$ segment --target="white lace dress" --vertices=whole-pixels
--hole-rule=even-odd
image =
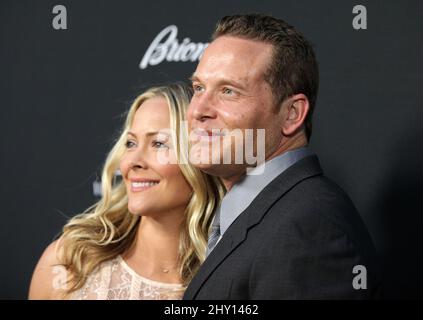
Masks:
[[[74,292],[69,298],[73,300],[178,300],[182,298],[184,291],[183,285],[179,284],[163,283],[147,279],[141,276],[128,266],[124,260],[120,255],[114,259],[104,262],[90,275],[82,288]]]

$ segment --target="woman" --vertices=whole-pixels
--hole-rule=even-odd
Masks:
[[[191,89],[180,83],[171,86],[152,88],[136,98],[129,111],[121,135],[107,157],[102,175],[102,197],[100,201],[81,214],[71,219],[64,228],[62,236],[46,249],[34,272],[29,295],[30,299],[179,299],[205,257],[207,238],[213,211],[219,203],[224,191],[222,184],[215,178],[206,175],[188,163],[188,134],[186,126],[181,127],[192,93]],[[114,175],[119,168],[123,180],[113,185]]]

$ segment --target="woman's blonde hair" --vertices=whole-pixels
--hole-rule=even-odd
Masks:
[[[183,174],[193,191],[189,202],[186,208],[185,217],[181,227],[179,251],[180,276],[184,285],[188,284],[204,260],[207,243],[208,233],[214,211],[224,194],[224,186],[217,178],[206,175],[197,168],[188,163],[188,131],[187,126],[180,126],[186,118],[186,110],[192,95],[192,89],[184,84],[174,84],[170,85],[151,88],[136,98],[128,112],[124,126],[119,137],[107,157],[102,173],[102,197],[99,201],[82,213],[72,218],[64,227],[60,242],[59,258],[61,263],[67,270],[70,277],[67,287],[66,293],[70,294],[84,285],[88,277],[102,262],[112,259],[126,251],[134,242],[140,217],[132,214],[128,210],[128,201],[124,181],[115,182],[115,172],[119,169],[120,160],[126,149],[127,133],[132,123],[136,111],[146,100],[155,97],[165,98],[169,107],[170,119],[170,129],[177,134],[172,135],[174,148],[179,165]]]

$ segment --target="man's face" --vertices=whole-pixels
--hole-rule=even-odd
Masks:
[[[246,164],[223,164],[223,150],[227,149],[234,155],[233,143],[243,142],[244,136],[233,139],[229,137],[212,135],[212,129],[224,129],[231,131],[240,128],[245,135],[245,129],[265,129],[265,157],[273,153],[279,145],[281,140],[282,112],[276,107],[270,85],[265,80],[265,73],[268,68],[272,55],[272,45],[257,41],[228,36],[222,36],[213,41],[206,49],[192,78],[194,94],[188,110],[188,119],[191,131],[206,130],[208,134],[203,136],[191,149],[191,154],[201,153],[201,149],[211,150],[221,158],[212,160],[216,163],[201,164],[197,165],[200,169],[211,174],[227,179],[234,176],[238,176],[245,172]],[[220,150],[212,150],[212,140],[220,139],[220,145],[214,147]],[[229,144],[232,139],[232,146]]]

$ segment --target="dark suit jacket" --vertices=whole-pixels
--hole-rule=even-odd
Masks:
[[[365,226],[350,199],[338,186],[324,176],[316,156],[310,156],[301,160],[286,170],[265,187],[250,205],[234,222],[227,230],[220,241],[208,257],[186,290],[184,299],[368,299],[378,295],[380,286],[374,247]],[[353,278],[360,274],[362,285],[364,272],[352,273],[355,265],[362,265],[366,267],[367,289],[353,289]]]

